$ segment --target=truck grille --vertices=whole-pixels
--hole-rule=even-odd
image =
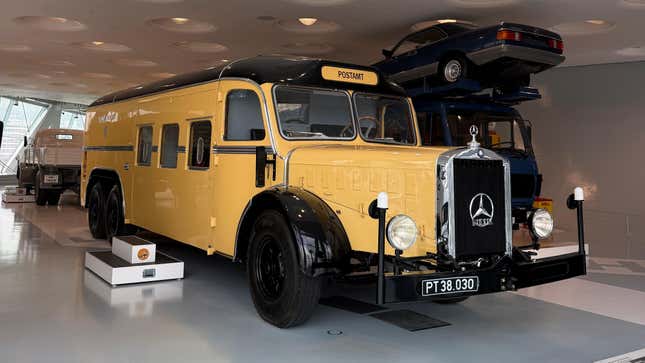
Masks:
[[[504,169],[502,160],[460,159],[456,158],[454,162],[454,205],[455,225],[453,231],[455,235],[455,258],[461,258],[471,256],[478,256],[504,253],[506,249],[505,208]]]

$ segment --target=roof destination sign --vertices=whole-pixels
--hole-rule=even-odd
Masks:
[[[360,84],[371,85],[377,85],[378,81],[378,77],[375,72],[366,70],[361,70],[329,66],[323,66],[321,71],[323,79],[327,80]]]

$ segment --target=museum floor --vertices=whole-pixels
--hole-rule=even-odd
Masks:
[[[85,249],[108,248],[106,242],[92,240],[86,228],[84,212],[79,208],[74,195],[66,195],[59,207],[37,207],[33,204],[1,205],[0,210],[0,361],[5,362],[276,362],[296,361],[317,362],[468,362],[591,362],[645,348],[645,261],[622,261],[591,257],[588,276],[523,291],[474,297],[456,306],[425,303],[388,306],[389,309],[409,309],[446,322],[449,326],[411,332],[381,321],[371,316],[321,305],[307,325],[283,331],[264,323],[255,313],[248,291],[243,267],[218,256],[208,256],[192,248],[172,242],[158,242],[158,249],[185,261],[185,280],[112,288],[82,266]],[[368,301],[373,297],[363,285],[353,297]],[[346,287],[335,288],[342,293]]]

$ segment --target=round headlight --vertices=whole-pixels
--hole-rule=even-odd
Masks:
[[[415,243],[417,236],[417,227],[414,221],[409,216],[403,215],[397,215],[390,220],[387,226],[387,238],[390,245],[394,248],[400,250],[405,250],[411,247]]]
[[[533,212],[529,220],[529,225],[533,234],[540,239],[544,239],[549,237],[553,231],[554,223],[553,219],[551,215],[547,210],[542,209],[538,209]]]

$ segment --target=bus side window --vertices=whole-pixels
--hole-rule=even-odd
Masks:
[[[177,153],[179,133],[179,124],[167,124],[163,125],[162,132],[161,148],[160,163],[160,167],[165,168],[176,168],[177,164]]]
[[[194,169],[208,169],[210,161],[211,133],[211,125],[210,121],[198,121],[191,124],[190,143],[189,168]]]
[[[138,145],[138,149],[137,164],[141,166],[151,166],[152,144],[152,140],[153,126],[142,126],[139,130]]]
[[[434,112],[430,114],[431,120],[430,119],[431,127],[431,144],[435,146],[445,146],[446,144],[444,137],[444,127],[441,116],[439,113]]]
[[[228,92],[226,104],[225,133],[224,139],[230,141],[238,141],[261,140],[265,139],[265,134],[259,98],[254,91],[246,89],[238,89]]]

